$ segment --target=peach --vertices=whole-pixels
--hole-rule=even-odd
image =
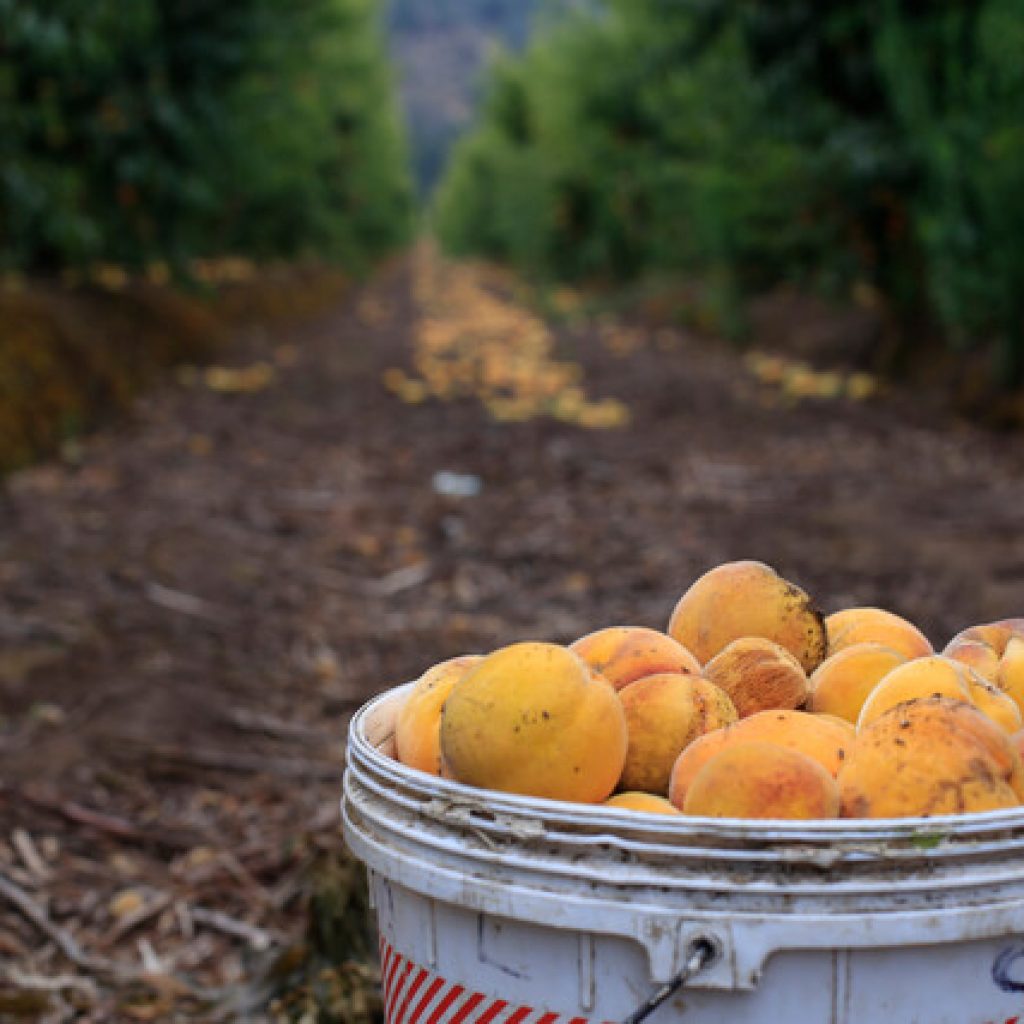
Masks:
[[[802,753],[816,761],[830,774],[835,776],[842,765],[846,750],[851,746],[853,739],[848,728],[828,721],[810,713],[793,710],[761,712],[742,720],[731,727],[735,737],[747,741],[756,740],[774,743]]]
[[[909,659],[925,657],[934,653],[931,643],[917,627],[903,617],[883,609],[872,607],[855,607],[839,611],[828,616],[825,620],[828,638],[828,651],[830,655],[855,644],[866,643],[876,643],[895,649]]]
[[[709,760],[731,743],[731,727],[725,727],[707,733],[697,738],[683,749],[673,765],[669,780],[668,799],[675,807],[682,809],[689,788],[696,776]]]
[[[777,709],[795,709],[805,702],[808,692],[808,679],[799,661],[787,650],[778,644],[760,637],[745,637],[733,641],[708,662],[704,669],[705,677],[725,692],[734,704],[739,717],[743,718],[762,710]]]
[[[617,794],[604,801],[604,806],[639,812],[677,815],[681,812],[665,798],[648,793],[631,791]]]
[[[733,641],[745,637],[761,637],[779,644],[795,656],[806,672],[812,671],[824,657],[826,648],[824,620],[806,592],[781,577],[770,567],[760,562],[744,560],[724,564],[710,570],[693,583],[678,601],[670,618],[668,633],[692,652],[704,665]]]
[[[440,728],[442,708],[456,682],[474,665],[483,659],[479,656],[460,656],[435,665],[419,678],[398,711],[395,723],[395,752],[398,760],[410,767],[436,775],[441,775]]]
[[[575,641],[569,647],[619,690],[642,677],[667,672],[701,675],[701,667],[692,653],[667,634],[646,627],[630,626],[612,626],[595,631]]]
[[[1008,736],[978,710],[962,700],[930,696],[900,704],[862,730],[838,778],[844,817],[879,818],[977,812],[1019,805],[1021,761]]]
[[[741,742],[768,742],[802,753],[821,765],[833,778],[842,766],[847,750],[854,744],[855,736],[847,723],[839,724],[809,713],[791,710],[759,712],[724,728],[710,732],[694,741],[682,751],[673,766],[669,782],[669,798],[675,806],[682,808],[688,790],[693,780],[709,759],[721,750]]]
[[[1013,635],[1007,642],[1002,652],[997,680],[997,685],[1015,701],[1020,709],[1024,712],[1024,635]]]
[[[845,718],[825,712],[810,712],[814,717],[835,725],[841,728],[847,737],[848,742],[852,743],[856,736],[856,729],[855,725]]]
[[[1024,729],[1021,729],[1011,735],[1010,739],[1013,746],[1018,755],[1024,760]],[[1024,799],[1024,794],[1019,794],[1023,801]]]
[[[1002,656],[1009,641],[1015,636],[1024,638],[1024,618],[1009,618],[988,623],[980,624],[969,627],[954,636],[947,646],[946,650],[959,645],[961,641],[975,641],[984,643],[995,649],[997,655]]]
[[[974,705],[1008,734],[1013,734],[1024,725],[1020,709],[1011,696],[968,668],[968,684],[971,701]]]
[[[810,676],[810,693],[807,705],[808,710],[818,713],[826,712],[855,724],[866,698],[882,677],[906,661],[905,656],[896,650],[879,644],[863,643],[847,647],[831,655]]]
[[[1011,618],[969,627],[952,638],[944,651],[948,656],[962,660],[970,659],[968,663],[990,681],[1010,695],[1024,714],[1024,618]],[[994,673],[992,667],[994,661],[995,665]]]
[[[1024,768],[1019,759],[1012,738],[996,723],[982,712],[971,716],[960,716],[957,720],[957,728],[962,736],[968,736],[984,748],[988,756],[996,766],[997,773],[1006,780],[1020,800],[1024,800]],[[933,702],[942,698],[931,698]]]
[[[524,642],[499,649],[484,657],[456,683],[444,705],[441,719],[441,752],[446,771],[456,780],[473,786],[546,798],[593,803],[604,801],[613,792],[625,762],[628,738],[624,709],[614,688],[570,649],[550,643]]]
[[[666,793],[673,764],[681,751],[698,736],[737,720],[737,713],[727,695],[705,679],[677,673],[662,673],[642,678],[618,692],[624,709],[628,731],[628,749],[618,788],[626,790],[639,790],[661,794]]]
[[[944,655],[968,667],[990,682],[995,683],[998,678],[1000,662],[1000,656],[992,646],[981,641],[962,640],[950,645],[943,651]]]
[[[684,814],[717,817],[772,819],[821,819],[838,817],[840,805],[839,790],[834,778],[809,756],[769,742],[741,742],[730,746],[711,757],[697,774],[689,788],[683,806]]]
[[[885,675],[871,691],[864,703],[857,724],[858,732],[898,704],[918,698],[940,696],[972,703],[966,667],[941,655],[931,655],[906,662]]]

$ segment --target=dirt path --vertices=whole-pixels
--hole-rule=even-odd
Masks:
[[[568,640],[602,624],[631,622],[662,626],[677,596],[705,567],[731,558],[758,557],[813,592],[827,611],[852,603],[881,604],[916,620],[938,645],[963,624],[1024,612],[1024,445],[931,419],[903,395],[863,403],[810,401],[788,409],[726,349],[675,330],[650,331],[583,319],[554,329],[515,301],[502,278],[400,261],[330,317],[282,336],[240,338],[225,374],[188,374],[141,402],[132,421],[84,442],[74,461],[39,466],[8,481],[0,507],[0,873],[86,948],[147,974],[132,985],[109,986],[94,970],[76,968],[0,897],[0,1003],[32,987],[9,974],[79,974],[60,996],[40,994],[27,1019],[108,1020],[113,1008],[133,1019],[212,1019],[203,995],[221,1000],[226,985],[263,1007],[270,991],[258,984],[273,953],[301,939],[307,916],[310,865],[340,855],[336,817],[345,717],[367,695],[411,677],[442,657],[525,638]],[[180,980],[153,983],[162,970]],[[68,1017],[75,998],[88,1008]]]

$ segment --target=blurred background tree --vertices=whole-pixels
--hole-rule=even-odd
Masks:
[[[299,0],[286,6],[267,0],[216,5],[197,0],[0,0],[0,268],[39,274],[108,262],[135,269],[159,261],[184,270],[194,258],[235,254],[261,261],[314,255],[358,269],[408,238],[415,182],[432,203],[439,232],[451,251],[489,255],[544,279],[617,284],[661,273],[696,280],[720,327],[741,335],[746,298],[783,283],[881,309],[899,364],[944,350],[983,357],[1001,382],[1024,384],[1024,10],[1018,0],[691,0]],[[397,116],[384,28],[402,80],[407,129]]]
[[[390,89],[389,72],[373,0],[298,0],[285,6],[269,0],[212,4],[199,0],[0,0],[0,268],[47,272],[104,261],[134,268],[159,259],[181,267],[192,257],[239,253],[262,258],[314,253],[352,265],[362,264],[406,238],[411,203],[402,139]]]
[[[452,251],[483,253],[547,278],[616,282],[664,270],[698,274],[724,308],[779,281],[884,305],[906,355],[935,344],[988,351],[1003,383],[1024,381],[1024,92],[1024,8],[1014,0],[824,0],[701,0],[683,5],[669,0],[609,0],[579,10],[536,39],[522,57],[505,57],[492,71],[479,127],[460,141],[436,199],[439,231]]]

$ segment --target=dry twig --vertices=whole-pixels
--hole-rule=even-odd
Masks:
[[[339,780],[343,769],[341,763],[322,760],[269,757],[257,754],[235,753],[219,750],[192,749],[168,745],[152,744],[129,737],[119,737],[113,755],[121,758],[144,759],[147,765],[178,770],[215,769],[235,772],[270,775],[282,778],[324,780]]]
[[[284,720],[272,715],[243,708],[233,708],[224,712],[224,719],[240,731],[262,734],[277,738],[309,742],[327,743],[330,739],[326,734],[299,723]]]
[[[111,961],[84,952],[72,936],[53,922],[40,904],[4,875],[0,872],[0,895],[11,904],[31,923],[48,938],[55,943],[67,959],[82,969],[97,973],[118,974],[120,969]]]
[[[158,893],[150,900],[132,912],[125,915],[120,919],[110,932],[109,943],[112,945],[139,926],[157,915],[172,903],[172,895]]]
[[[173,589],[152,581],[146,584],[145,593],[148,600],[159,607],[218,625],[224,625],[230,618],[226,611],[207,601],[194,595]]]
[[[190,910],[191,918],[195,922],[234,937],[246,940],[255,951],[262,952],[281,941],[275,934],[228,915],[223,912],[195,907]]]
[[[44,992],[57,992],[69,990],[81,991],[94,1001],[97,997],[98,991],[95,982],[90,978],[67,974],[48,976],[30,974],[13,965],[0,965],[0,976],[11,985],[24,990]]]
[[[152,844],[174,850],[189,850],[204,842],[206,838],[200,833],[186,827],[166,827],[156,828],[148,825],[145,830],[127,820],[94,810],[72,801],[65,801],[45,793],[33,787],[24,787],[19,791],[25,799],[37,806],[58,814],[74,823],[117,838],[141,844]]]
[[[52,871],[43,859],[28,832],[19,828],[12,832],[11,840],[21,859],[32,875],[40,883],[44,883],[52,879]]]

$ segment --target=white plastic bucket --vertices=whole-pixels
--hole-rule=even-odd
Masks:
[[[485,792],[408,769],[391,757],[394,714],[404,686],[370,701],[351,721],[342,811],[346,838],[355,855],[366,863],[379,925],[386,1024],[578,1024],[626,1020],[660,988],[679,979],[694,949],[713,949],[713,956],[646,1019],[661,1024],[1024,1024],[1024,810],[920,819],[807,823],[675,818]]]

